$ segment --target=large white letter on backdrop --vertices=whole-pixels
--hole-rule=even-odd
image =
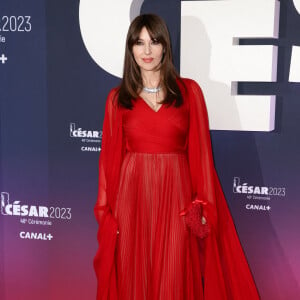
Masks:
[[[109,73],[116,76],[121,77],[123,69],[123,62],[125,50],[126,34],[131,21],[135,16],[139,15],[140,10],[143,0],[81,0],[79,8],[79,20],[82,38],[88,52],[95,62],[103,69]]]
[[[289,81],[292,82],[300,82],[300,47],[298,46],[293,46],[292,48],[292,52],[290,66]]]
[[[298,46],[293,46],[292,49],[292,53],[290,66],[289,81],[292,82],[300,82],[300,47]],[[298,13],[300,14],[300,0],[293,0],[294,5]]]
[[[300,14],[300,0],[293,0],[294,5],[299,14]]]
[[[277,38],[279,22],[279,0],[228,0],[224,1],[185,1],[181,3],[181,75],[196,79],[202,87],[206,97],[211,129],[226,130],[261,131],[270,131],[274,129],[275,115],[275,96],[249,95],[237,95],[236,86],[238,81],[271,82],[276,81],[277,71],[277,47],[270,45],[238,45],[238,38]]]

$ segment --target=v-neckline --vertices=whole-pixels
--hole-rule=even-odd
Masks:
[[[152,112],[157,114],[158,113],[160,112],[163,106],[163,104],[161,104],[161,105],[157,111],[156,111],[153,109],[151,107],[140,95],[139,98]]]

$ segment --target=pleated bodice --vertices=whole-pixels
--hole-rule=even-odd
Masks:
[[[123,127],[126,146],[126,150],[130,152],[162,153],[175,152],[182,152],[186,151],[187,145],[188,119],[189,121],[188,108],[186,104],[183,105],[178,108],[163,104],[157,112],[151,109],[143,99],[139,98],[133,102],[134,106],[132,110],[126,110],[123,115]]]

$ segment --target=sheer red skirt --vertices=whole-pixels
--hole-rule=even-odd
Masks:
[[[185,153],[172,153],[156,154],[127,152],[121,169],[120,184],[116,205],[115,216],[118,221],[119,233],[117,240],[117,261],[116,265],[118,293],[120,299],[125,299],[187,300],[202,299],[201,276],[200,272],[199,251],[196,238],[191,235],[184,222],[184,218],[179,215],[182,210],[189,205],[191,198],[191,184],[187,159]]]

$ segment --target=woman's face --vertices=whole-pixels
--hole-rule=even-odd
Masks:
[[[150,35],[145,27],[143,27],[140,33],[139,38],[135,45],[133,46],[132,50],[134,58],[141,70],[141,72],[150,71],[155,71],[159,69],[159,66],[162,60],[163,54],[163,47],[161,43],[159,43],[155,40],[151,39]]]

